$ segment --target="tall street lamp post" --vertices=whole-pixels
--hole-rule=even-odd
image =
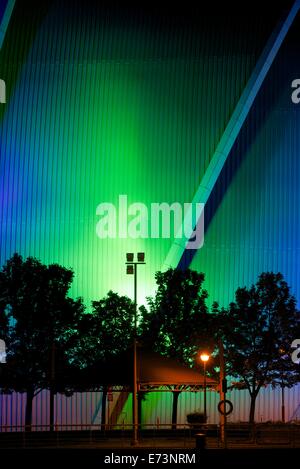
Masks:
[[[205,424],[207,421],[207,404],[206,381],[206,364],[208,361],[210,357],[207,353],[201,353],[200,358],[203,363],[204,371],[204,418]]]
[[[285,371],[281,370],[281,419],[284,424],[285,422],[285,387],[284,376],[284,372]],[[283,361],[286,357],[287,359],[287,354],[285,348],[281,347],[279,350],[280,356],[281,354],[281,358]]]
[[[132,407],[133,415],[133,434],[132,445],[134,446],[138,445],[138,407],[137,394],[138,390],[137,375],[137,265],[145,264],[145,254],[140,251],[137,255],[137,261],[134,260],[134,253],[127,253],[126,256],[127,274],[134,275],[134,329],[133,352],[133,409]]]

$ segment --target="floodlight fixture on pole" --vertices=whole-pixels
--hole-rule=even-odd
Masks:
[[[142,251],[137,254],[137,261],[134,260],[134,253],[126,253],[126,273],[129,275],[134,275],[134,330],[133,353],[133,413],[133,419],[132,417],[133,425],[133,432],[132,445],[134,446],[138,445],[138,408],[137,395],[138,391],[137,372],[137,265],[145,264],[145,255]]]

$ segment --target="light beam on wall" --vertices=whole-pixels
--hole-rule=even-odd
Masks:
[[[2,18],[0,18],[1,21],[0,26],[0,51],[4,41],[5,35],[10,21],[15,3],[15,0],[8,0],[7,3],[4,13]]]
[[[234,144],[242,126],[258,93],[279,49],[283,42],[300,8],[300,0],[296,0],[283,24],[279,25],[272,35],[265,48],[241,96],[216,149],[200,184],[193,198],[192,204],[200,203],[205,204],[209,197]],[[171,267],[173,268],[177,267],[189,241],[184,238],[175,239],[160,270],[164,271]],[[203,209],[197,216],[201,216]],[[190,237],[193,233],[191,228]]]

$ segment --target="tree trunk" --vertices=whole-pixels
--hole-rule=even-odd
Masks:
[[[27,389],[26,411],[25,412],[25,431],[31,431],[32,421],[32,408],[33,402],[34,392],[33,388],[28,388],[30,389]]]
[[[249,422],[250,424],[254,424],[255,422],[255,410],[256,400],[257,394],[255,393],[256,394],[251,394],[250,409],[249,418]]]
[[[50,431],[54,431],[54,393],[53,384],[51,384],[50,389],[50,413],[49,411],[50,419]]]
[[[55,356],[56,352],[54,339],[52,342],[51,350],[51,354],[50,375],[50,413],[49,411],[50,417],[50,431],[54,431],[54,409],[55,379]]]
[[[107,386],[104,386],[103,389],[102,399],[101,414],[101,428],[104,432],[105,429],[106,423],[106,411],[107,393]]]
[[[177,419],[178,400],[180,392],[178,391],[174,391],[172,392],[173,396],[172,414],[172,430],[176,430],[177,420]]]

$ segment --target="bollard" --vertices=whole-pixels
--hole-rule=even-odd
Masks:
[[[203,433],[199,433],[195,435],[196,441],[196,449],[200,450],[204,450],[206,447],[206,435]]]

